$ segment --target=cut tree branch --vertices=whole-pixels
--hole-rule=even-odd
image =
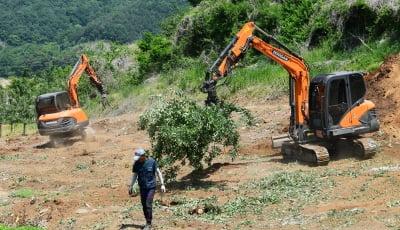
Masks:
[[[349,32],[349,33],[352,37],[357,39],[366,47],[371,51],[373,51],[373,49],[366,44],[362,38],[353,34]]]

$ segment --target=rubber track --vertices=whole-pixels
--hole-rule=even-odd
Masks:
[[[327,149],[323,146],[310,144],[301,144],[300,147],[312,152],[315,156],[316,163],[318,166],[327,165],[329,162],[329,153]],[[313,161],[312,163],[314,163]]]
[[[361,138],[357,139],[356,138],[355,142],[359,147],[361,152],[362,153],[358,155],[363,157],[362,158],[366,159],[371,158],[377,153],[377,144],[374,139],[366,137]]]
[[[326,165],[329,163],[329,152],[324,146],[312,144],[297,144],[293,142],[287,142],[281,146],[281,152],[283,155],[284,159],[293,159],[301,161],[319,165],[319,166]]]

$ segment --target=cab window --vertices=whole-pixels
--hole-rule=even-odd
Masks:
[[[348,101],[346,91],[346,86],[345,79],[337,79],[331,81],[329,90],[328,107],[329,119],[329,123],[332,125],[338,125],[343,115],[344,115],[348,108]]]
[[[364,98],[366,92],[366,88],[364,78],[362,75],[359,74],[349,75],[350,88],[352,104],[353,104],[360,100]]]

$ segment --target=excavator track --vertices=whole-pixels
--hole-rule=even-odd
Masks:
[[[318,166],[327,165],[329,162],[329,153],[326,147],[322,146],[323,145],[311,144],[299,144],[292,142],[286,142],[282,144],[281,148],[281,152],[283,155],[284,159],[291,160],[297,160],[318,165]]]
[[[366,159],[372,158],[377,152],[377,144],[375,140],[371,138],[367,137],[363,137],[354,140],[355,152],[356,155],[361,158]]]

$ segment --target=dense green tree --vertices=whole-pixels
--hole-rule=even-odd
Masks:
[[[24,124],[24,129],[23,134],[25,134],[25,125],[28,123],[32,123],[34,118],[34,107],[35,93],[37,92],[37,88],[38,84],[33,79],[24,77],[18,78],[13,78],[10,85],[8,87],[8,95],[9,99],[8,104],[8,119],[10,124],[20,123]]]
[[[153,35],[150,33],[145,33],[143,39],[137,42],[138,48],[139,46],[140,51],[137,56],[137,59],[139,63],[139,72],[142,74],[148,73],[157,72],[168,66],[169,63],[174,62],[173,47],[170,40],[166,40],[164,36],[160,35]]]

